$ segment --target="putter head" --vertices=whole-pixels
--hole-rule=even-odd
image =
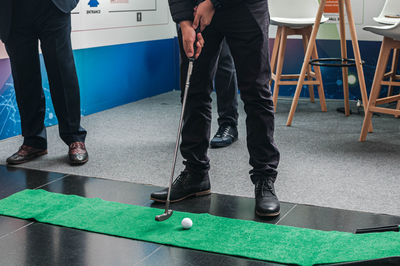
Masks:
[[[161,215],[157,215],[155,218],[155,220],[160,222],[164,221],[168,219],[172,216],[173,212],[172,210],[167,210],[169,211],[166,211],[162,214]]]

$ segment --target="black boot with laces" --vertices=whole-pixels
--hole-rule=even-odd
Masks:
[[[213,138],[210,143],[211,148],[219,148],[226,147],[230,145],[238,139],[238,132],[236,127],[226,124],[222,124]]]
[[[170,202],[178,202],[190,197],[195,197],[209,195],[210,193],[210,183],[208,174],[201,175],[197,175],[190,173],[187,171],[183,171],[174,181],[171,188]],[[168,188],[155,192],[151,193],[151,200],[158,202],[166,202],[168,193]]]
[[[276,195],[274,187],[274,179],[270,178],[259,178],[255,185],[255,192],[256,206],[255,211],[257,215],[264,217],[269,217],[278,216],[280,213],[280,203]]]

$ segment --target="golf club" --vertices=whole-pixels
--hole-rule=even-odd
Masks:
[[[169,209],[170,203],[170,197],[172,184],[176,165],[177,156],[180,140],[183,122],[183,119],[186,103],[188,93],[190,84],[190,80],[193,70],[193,66],[195,59],[197,41],[197,34],[200,32],[199,27],[196,31],[196,37],[194,45],[194,53],[193,57],[189,58],[189,62],[187,76],[184,93],[182,106],[179,124],[178,131],[174,153],[172,169],[170,178],[169,183],[167,199],[165,207],[165,212],[162,214],[155,217],[155,221],[164,221],[171,217],[173,213],[173,211]]]

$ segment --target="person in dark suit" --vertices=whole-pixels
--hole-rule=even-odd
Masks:
[[[217,100],[218,124],[219,127],[216,133],[210,142],[210,148],[221,148],[229,146],[235,142],[238,138],[238,132],[237,128],[238,122],[238,88],[235,65],[228,45],[225,39],[224,39],[221,45],[221,49],[215,70],[214,87],[216,92]]]
[[[38,47],[39,39],[48,76],[52,100],[59,123],[59,133],[61,138],[69,147],[69,160],[71,164],[77,165],[86,163],[88,159],[85,143],[86,132],[80,125],[80,100],[79,87],[71,45],[71,11],[77,4],[79,0],[2,0],[0,12],[0,38],[4,43],[10,59],[16,97],[21,119],[22,134],[24,138],[23,144],[17,152],[7,159],[7,164],[22,164],[47,153],[46,129],[44,124],[45,110],[45,99],[42,84]]]
[[[278,174],[277,170],[280,159],[280,154],[274,139],[274,110],[271,91],[269,85],[271,74],[269,59],[268,39],[269,21],[268,0],[169,0],[170,11],[175,22],[180,24],[181,31],[180,42],[181,54],[187,54],[181,65],[181,88],[185,88],[184,84],[188,70],[189,58],[193,56],[198,57],[194,63],[183,122],[182,137],[180,148],[184,162],[185,168],[172,184],[170,192],[170,202],[177,202],[193,196],[202,196],[210,194],[211,185],[209,176],[210,160],[207,154],[209,146],[211,119],[211,89],[209,85],[212,80],[212,75],[210,71],[215,65],[221,43],[225,38],[234,59],[240,96],[244,103],[244,109],[246,113],[247,145],[250,157],[249,162],[252,168],[249,174],[255,189],[255,213],[260,216],[276,216],[280,214],[280,203],[276,193],[274,184]],[[168,194],[168,188],[151,193],[151,199],[158,202],[166,202]],[[193,47],[195,43],[196,31],[200,26],[201,33],[197,33],[198,40],[196,54]]]

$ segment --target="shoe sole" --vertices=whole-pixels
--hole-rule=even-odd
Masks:
[[[204,191],[190,194],[184,197],[174,200],[170,200],[171,203],[174,203],[179,202],[191,197],[197,197],[206,196],[210,194],[211,194],[211,190],[206,190],[208,191]],[[165,201],[167,200],[162,200],[151,197],[150,199],[156,202],[163,203],[167,202]]]
[[[219,144],[215,143],[215,144],[210,143],[210,147],[213,148],[222,148],[227,147],[231,145],[239,139],[237,138],[235,139],[230,143],[228,144]]]
[[[37,158],[42,156],[48,154],[48,152],[46,149],[45,151],[38,153],[34,155],[28,159],[22,161],[12,162],[7,161],[7,165],[17,165],[25,163],[32,161]]]
[[[271,213],[261,213],[257,211],[256,210],[256,214],[261,217],[275,217],[281,214],[279,213],[281,212]]]

